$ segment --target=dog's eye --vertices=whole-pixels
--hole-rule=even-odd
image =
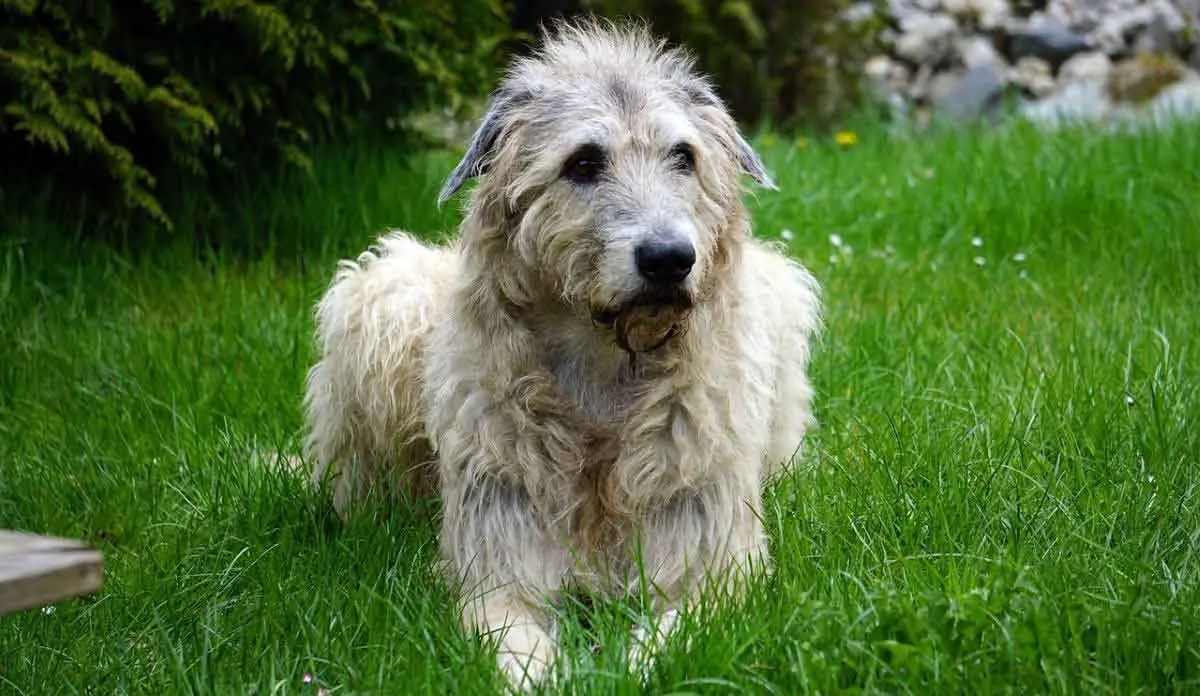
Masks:
[[[604,168],[605,160],[603,151],[597,145],[585,145],[574,152],[565,162],[562,174],[566,179],[578,184],[594,183],[599,177]]]
[[[669,157],[672,167],[678,171],[685,173],[691,173],[695,171],[695,154],[693,148],[689,145],[685,143],[679,143],[671,149]]]

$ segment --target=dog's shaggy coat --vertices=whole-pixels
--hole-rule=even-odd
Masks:
[[[320,359],[310,372],[306,402],[310,426],[307,450],[317,479],[334,476],[335,504],[342,513],[370,490],[440,495],[443,507],[439,545],[455,586],[462,582],[464,627],[499,634],[501,667],[512,677],[540,674],[555,656],[545,607],[565,587],[597,592],[636,592],[647,582],[659,612],[673,611],[711,582],[768,559],[759,507],[765,478],[794,455],[812,421],[808,360],[819,317],[818,283],[801,266],[753,238],[741,194],[744,173],[769,189],[775,186],[714,90],[681,51],[668,49],[641,28],[586,22],[558,25],[534,54],[513,64],[441,197],[442,201],[476,177],[456,241],[444,247],[425,245],[402,233],[390,233],[354,262],[345,262],[316,309]],[[692,254],[679,282],[650,282],[640,259],[653,244]]]

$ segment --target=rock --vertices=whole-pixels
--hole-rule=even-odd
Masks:
[[[1063,85],[1082,82],[1093,82],[1104,83],[1107,79],[1112,66],[1111,60],[1104,52],[1093,51],[1075,55],[1060,66],[1058,77],[1059,84]]]
[[[934,104],[937,111],[951,120],[963,122],[975,121],[994,115],[1001,105],[1006,85],[1005,74],[994,66],[983,65],[968,69]]]
[[[966,24],[976,24],[980,29],[989,30],[997,27],[1012,14],[1009,3],[1005,0],[943,0],[942,5],[943,9],[961,23]]]
[[[923,11],[919,8],[910,0],[888,0],[887,5],[887,15],[898,23],[903,22],[906,18],[916,14],[923,14]]]
[[[1052,72],[1050,64],[1043,59],[1031,56],[1025,56],[1018,60],[1012,71],[1011,81],[1027,93],[1039,98],[1047,96],[1055,91],[1056,85]]]
[[[943,103],[955,88],[958,83],[964,78],[966,70],[958,69],[936,73],[930,80],[928,87],[928,100],[935,105]]]
[[[909,86],[911,79],[911,72],[908,67],[886,55],[877,55],[868,60],[864,66],[864,73],[868,79],[883,89],[891,91],[903,91]]]
[[[872,3],[859,1],[853,4],[843,10],[840,16],[843,21],[853,25],[868,21],[874,19],[876,15],[876,8]]]
[[[896,39],[894,51],[898,57],[915,65],[938,65],[950,56],[959,34],[958,24],[947,14],[914,14],[900,21],[900,36]]]
[[[866,61],[863,70],[869,92],[879,102],[888,105],[889,111],[896,112],[895,103],[904,101],[903,93],[908,89],[910,81],[910,71],[906,66],[885,55],[876,55]]]
[[[1067,84],[1054,95],[1045,99],[1027,102],[1019,109],[1022,117],[1038,125],[1053,127],[1073,123],[1101,121],[1108,117],[1112,110],[1112,105],[1107,96],[1104,83],[1091,81]]]
[[[1134,41],[1135,52],[1156,53],[1179,53],[1185,46],[1184,33],[1188,25],[1182,13],[1169,0],[1155,0],[1150,4],[1152,16],[1150,20]]]
[[[1200,117],[1200,74],[1190,73],[1187,78],[1166,88],[1156,96],[1146,109],[1149,119],[1158,123],[1162,123],[1173,120],[1192,119]]]
[[[893,68],[897,64],[893,59],[885,55],[875,55],[865,61],[863,67],[863,73],[866,78],[874,84],[882,86],[886,86],[889,81]]]
[[[1181,113],[1200,116],[1197,109],[1200,75],[1200,0],[847,0],[843,17],[851,22],[884,20],[875,39],[882,53],[865,62],[863,72],[872,94],[917,122],[930,112],[954,121],[973,121],[996,114],[1010,83],[1020,89],[1021,113],[1032,121],[1090,120],[1110,124],[1139,121],[1144,114]]]
[[[1008,55],[1011,60],[1015,61],[1025,57],[1034,57],[1042,59],[1055,68],[1074,55],[1090,49],[1091,45],[1088,39],[1074,32],[1063,23],[1055,19],[1048,18],[1034,23],[1010,23],[1008,27]]]
[[[908,89],[908,97],[917,103],[926,103],[929,99],[931,88],[931,84],[934,73],[932,66],[928,65],[923,65],[918,69],[911,82]]]
[[[1200,30],[1200,0],[1175,0],[1175,5],[1180,11],[1185,21],[1193,30]]]
[[[1115,102],[1144,103],[1154,98],[1167,87],[1184,79],[1192,71],[1180,60],[1168,55],[1146,55],[1137,56],[1120,61],[1113,65],[1106,82],[1107,95]]]
[[[1149,5],[1138,5],[1109,13],[1102,20],[1091,36],[1094,45],[1111,56],[1124,54],[1135,34],[1148,26],[1155,16],[1154,9]]]
[[[955,50],[964,66],[970,68],[983,65],[990,66],[1000,66],[1004,64],[1004,60],[992,41],[981,36],[975,35],[964,37],[958,41]]]

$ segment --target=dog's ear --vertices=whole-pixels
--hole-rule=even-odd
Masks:
[[[491,100],[487,110],[469,143],[465,154],[445,182],[439,194],[437,202],[439,207],[455,194],[467,181],[486,172],[489,163],[489,159],[506,124],[513,106],[523,100],[519,97],[499,91]]]
[[[741,169],[760,185],[771,190],[779,190],[768,171],[760,155],[738,130],[736,123],[723,101],[708,82],[704,80],[694,80],[684,87],[685,94],[693,104],[714,109],[720,113],[720,120],[725,122],[726,128],[732,132],[732,147],[736,150],[733,154],[736,158]]]
[[[753,147],[739,132],[737,138],[739,152],[738,159],[743,171],[748,174],[758,183],[768,189],[777,191],[778,187],[775,183],[767,170],[759,154]]]

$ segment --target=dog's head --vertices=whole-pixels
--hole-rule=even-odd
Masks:
[[[503,247],[527,292],[532,285],[601,325],[616,327],[617,341],[628,351],[650,350],[666,340],[695,304],[708,296],[732,248],[746,234],[740,177],[745,173],[765,187],[775,188],[759,156],[738,131],[737,125],[708,81],[694,70],[691,57],[652,38],[643,28],[588,22],[556,25],[533,55],[514,62],[496,93],[465,154],[439,194],[442,203],[474,177],[481,178],[468,213],[487,217],[479,227],[504,234]]]

